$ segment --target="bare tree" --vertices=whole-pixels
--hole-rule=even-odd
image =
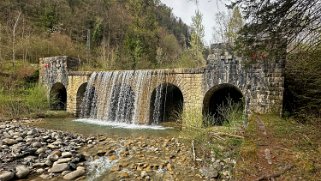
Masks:
[[[229,13],[221,12],[220,12],[216,14],[215,20],[217,25],[214,27],[213,28],[213,41],[217,43],[219,42],[222,43],[227,43],[227,38],[226,36],[228,28],[228,22],[230,18],[230,17]]]
[[[16,39],[16,30],[21,14],[22,14],[21,11],[20,11],[16,19],[15,23],[13,27],[12,36],[12,55],[13,67],[15,64],[15,57],[16,59],[15,54],[15,45],[16,41],[15,43]]]

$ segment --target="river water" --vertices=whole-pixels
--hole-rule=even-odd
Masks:
[[[150,126],[145,125],[123,124],[118,124],[114,122],[103,122],[104,124],[98,120],[86,119],[64,118],[47,118],[43,120],[35,122],[30,125],[34,126],[49,129],[65,131],[74,133],[81,134],[87,137],[90,136],[95,136],[102,135],[110,137],[125,137],[123,138],[130,137],[177,137],[179,133],[180,129],[178,123],[164,123],[160,125]]]

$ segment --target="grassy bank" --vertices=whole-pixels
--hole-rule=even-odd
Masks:
[[[1,62],[0,67],[0,119],[9,119],[25,117],[37,117],[42,115],[47,112],[49,103],[48,102],[46,89],[37,83],[39,74],[37,65],[31,64],[25,62],[19,61],[13,63],[8,61],[6,62]]]
[[[244,130],[243,123],[244,123],[242,111],[235,106],[231,107],[226,107],[224,110],[224,122],[218,122],[215,120],[210,120],[214,117],[205,116],[203,119],[196,116],[194,112],[184,113],[183,117],[190,125],[183,129],[179,136],[184,139],[190,143],[194,159],[196,165],[201,165],[203,170],[207,170],[208,173],[213,173],[217,172],[217,175],[209,174],[210,176],[206,178],[209,179],[213,178],[220,179],[225,179],[230,180],[232,175],[232,171],[234,167],[235,162],[239,155],[239,150],[241,145],[243,141],[243,136]],[[217,166],[217,163],[223,164],[225,166]],[[221,126],[214,125],[219,123]],[[203,123],[201,127],[199,123]]]
[[[258,116],[252,116],[249,122],[249,125],[245,133],[245,138],[240,150],[240,156],[238,160],[235,172],[235,180],[269,180],[277,178],[280,180],[319,180],[321,177],[321,141],[320,143],[321,138],[320,134],[321,128],[320,124],[315,124],[318,122],[303,124],[297,122],[297,121],[289,119],[286,120],[274,115],[262,115]],[[270,158],[270,163],[267,162]]]

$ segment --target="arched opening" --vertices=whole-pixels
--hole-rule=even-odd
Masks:
[[[234,86],[229,84],[221,84],[210,89],[206,94],[204,98],[203,105],[203,113],[204,123],[206,126],[217,125],[222,125],[224,122],[228,122],[232,121],[232,116],[234,116],[238,114],[242,114],[243,108],[243,102],[242,100],[243,96],[240,90]]]
[[[121,122],[132,123],[133,116],[134,112],[135,94],[130,85],[122,84],[120,85],[116,85],[113,89],[111,101],[109,107],[109,114],[108,118],[110,121]]]
[[[50,108],[53,110],[66,110],[67,93],[66,89],[62,83],[55,83],[52,87],[50,91]]]
[[[152,93],[150,105],[150,122],[156,124],[160,123],[161,122],[171,122],[178,121],[180,120],[183,109],[183,102],[184,102],[182,93],[178,87],[172,84],[164,83],[166,84],[162,84],[155,89]]]
[[[84,99],[87,86],[87,83],[83,83],[78,89],[76,97],[76,116],[79,117],[81,112],[83,102],[83,98]]]

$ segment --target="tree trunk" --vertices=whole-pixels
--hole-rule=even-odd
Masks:
[[[19,12],[19,14],[15,22],[13,29],[13,33],[12,46],[12,61],[14,67],[15,65],[15,42],[16,34],[16,30],[21,14],[21,12]]]

